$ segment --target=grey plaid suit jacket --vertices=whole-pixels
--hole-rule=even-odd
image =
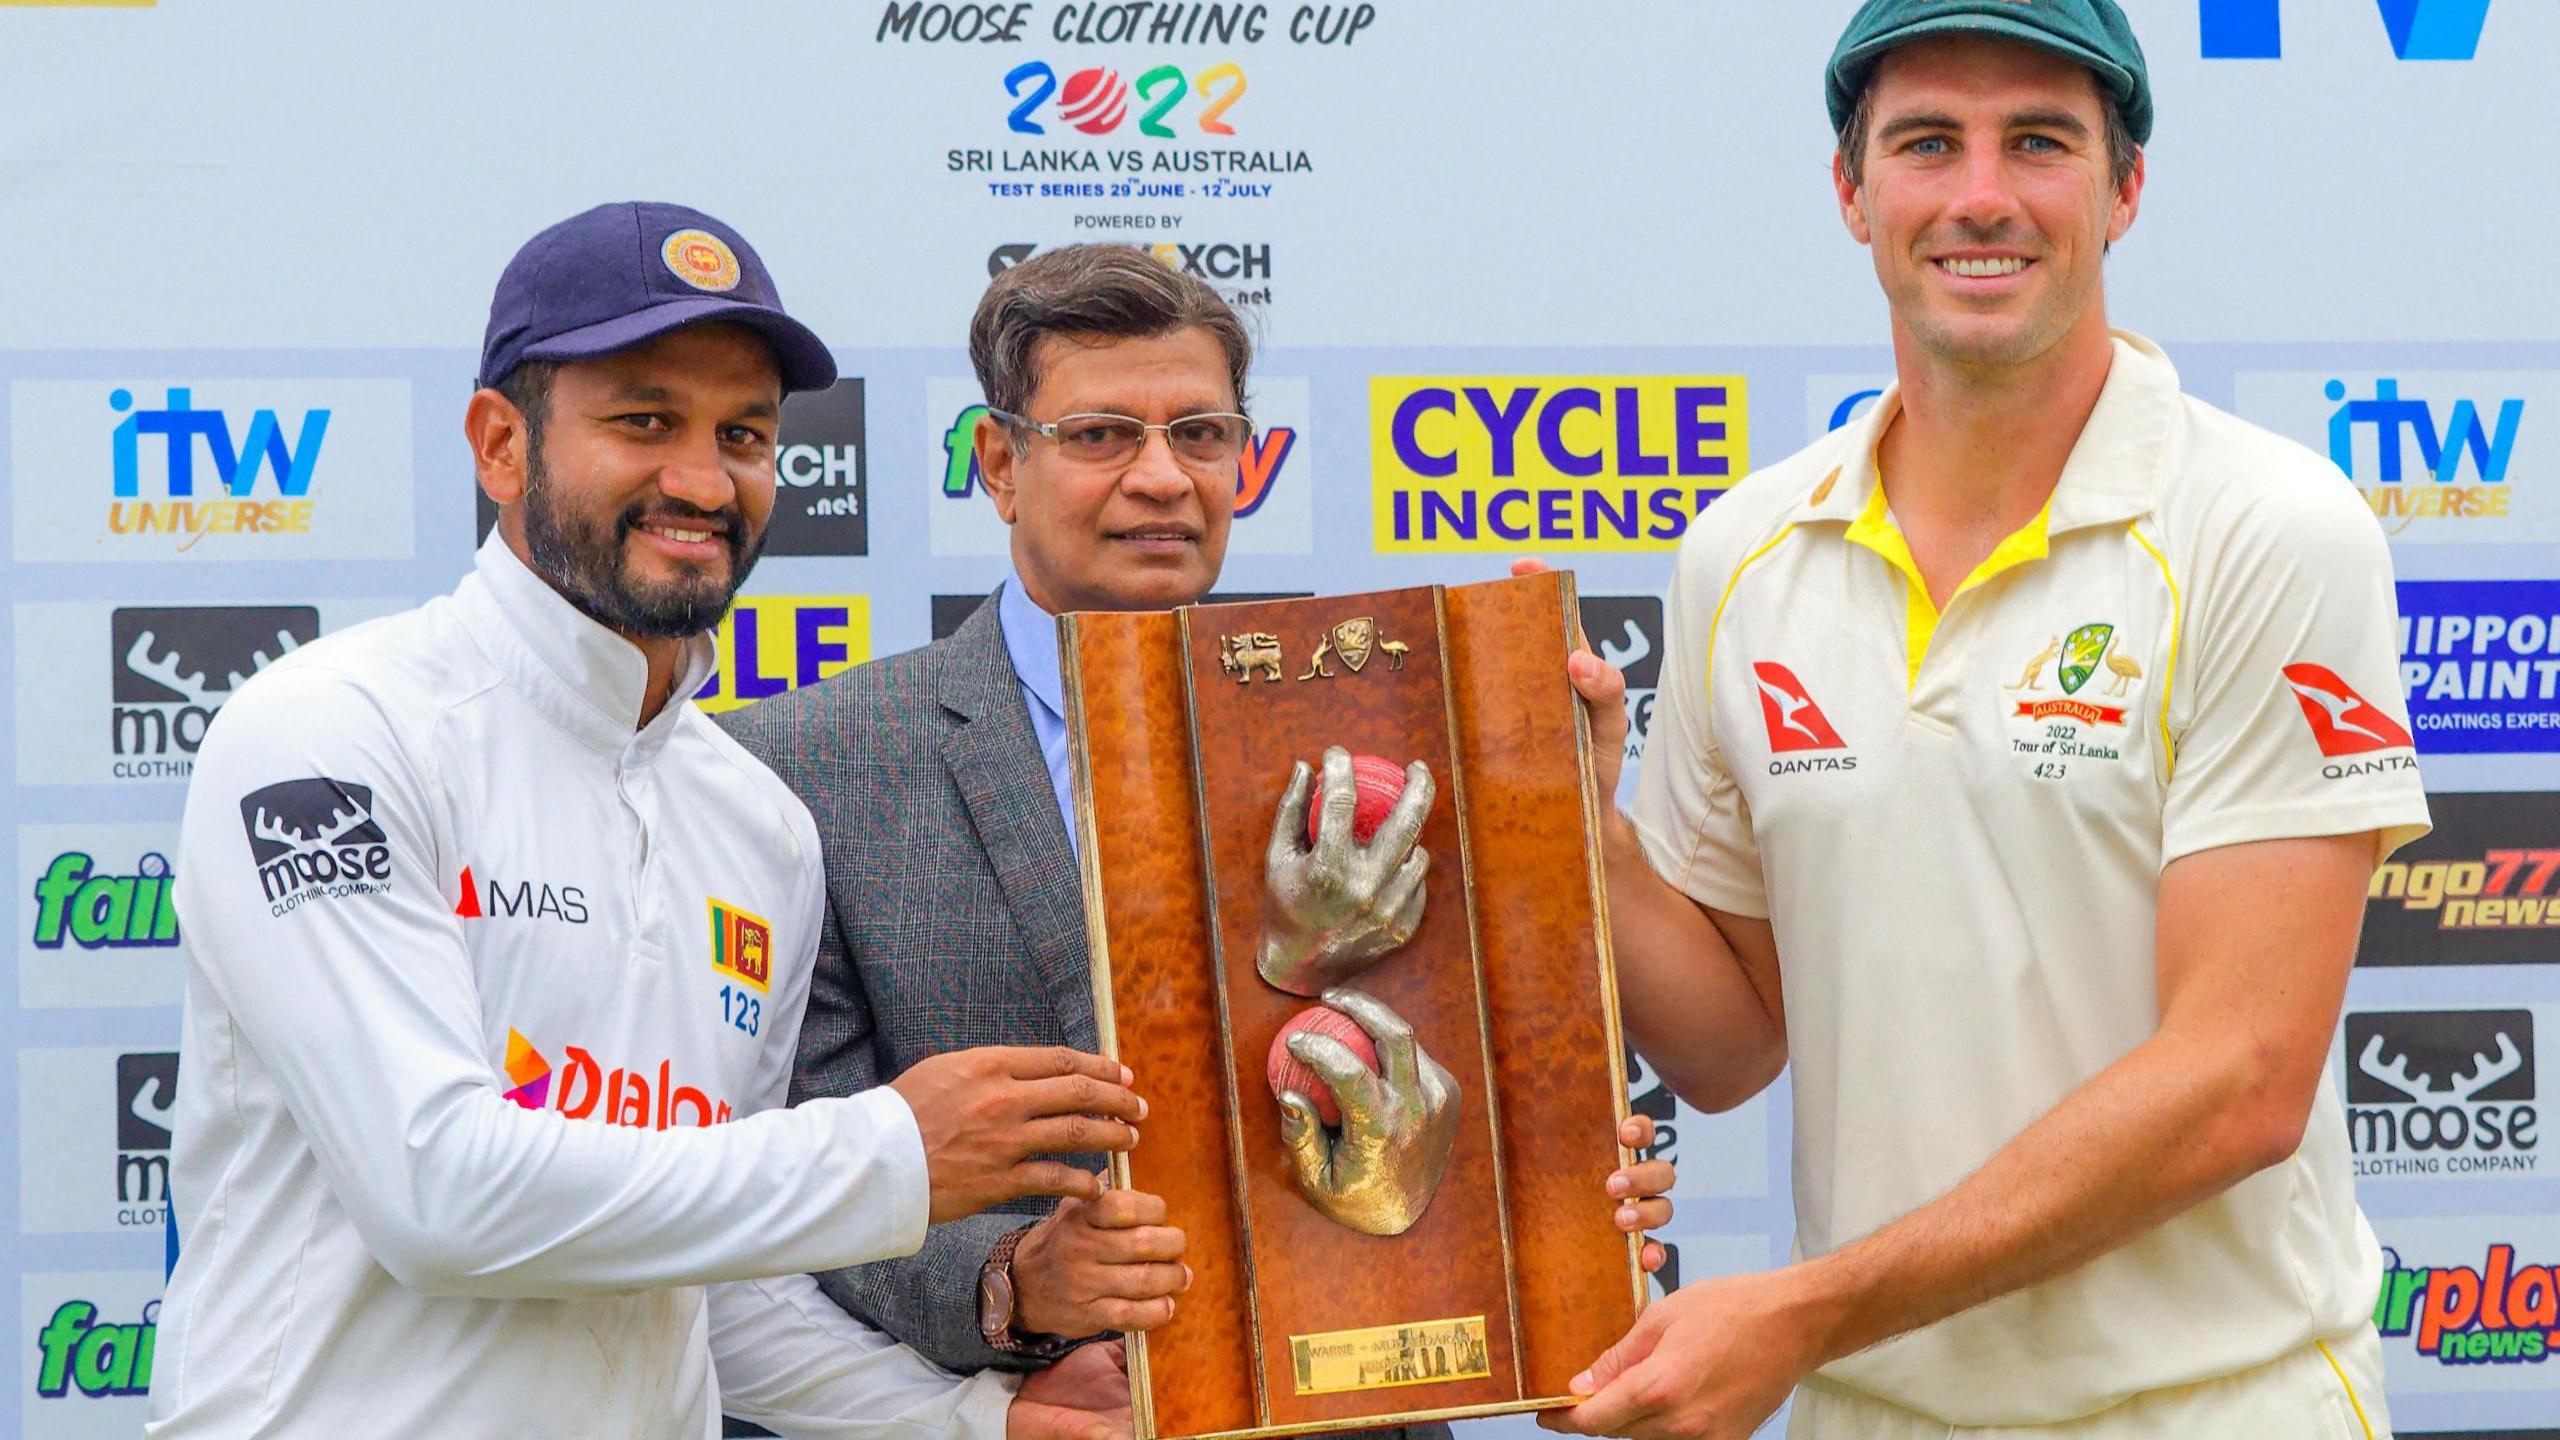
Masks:
[[[948,638],[722,716],[731,733],[790,786],[810,808],[820,834],[829,900],[790,1098],[849,1095],[885,1082],[929,1055],[972,1046],[1057,1044],[1096,1049],[1079,872],[993,604],[988,602]],[[998,1238],[1047,1212],[1050,1201],[1028,1200],[932,1229],[917,1255],[820,1274],[818,1283],[845,1310],[957,1372],[1025,1364],[986,1347],[977,1328],[976,1275]],[[1446,1440],[1445,1425],[1403,1430],[1409,1440]],[[1070,1157],[1099,1170],[1099,1155]]]

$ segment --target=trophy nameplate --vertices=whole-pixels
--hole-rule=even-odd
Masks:
[[[1469,586],[1062,618],[1060,624],[1087,923],[1102,1049],[1132,1066],[1151,1107],[1138,1150],[1112,1159],[1112,1183],[1164,1196],[1195,1278],[1170,1323],[1129,1342],[1137,1439],[1302,1433],[1514,1412],[1567,1403],[1567,1382],[1630,1326],[1646,1292],[1635,1240],[1614,1229],[1604,1178],[1631,1158],[1614,1141],[1626,1085],[1606,939],[1587,725],[1563,669],[1574,636],[1570,577],[1541,575]],[[1295,763],[1317,766],[1329,747],[1428,769],[1385,834],[1413,835],[1428,864],[1402,894],[1420,905],[1413,927],[1297,927],[1317,843],[1304,811],[1283,815]],[[1324,993],[1375,1037],[1373,1073],[1346,1076],[1338,1119],[1317,1129],[1304,1099],[1283,1100],[1274,1039]],[[1326,857],[1346,855],[1348,815],[1326,820]]]

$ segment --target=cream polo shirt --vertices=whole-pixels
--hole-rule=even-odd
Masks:
[[[2426,830],[2426,808],[2396,677],[2394,600],[2385,538],[2344,477],[2312,452],[2182,395],[2169,361],[2150,342],[2119,332],[2108,382],[2047,506],[1934,609],[1884,501],[1871,457],[1899,402],[1890,389],[1865,419],[1738,484],[1685,538],[1669,596],[1666,658],[1634,819],[1658,872],[1702,904],[1773,923],[1793,1075],[1798,1253],[1823,1255],[1944,1194],[2065,1096],[2156,1032],[2156,882],[2179,856],[2244,841],[2378,830],[2382,854]],[[2137,1393],[2239,1371],[2365,1322],[2379,1281],[2379,1249],[2355,1205],[2341,1103],[2323,1086],[2298,1154],[2081,1268],[1825,1368],[1825,1377],[1955,1425],[2034,1424],[2090,1414]]]

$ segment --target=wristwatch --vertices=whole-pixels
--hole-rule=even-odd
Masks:
[[[1012,1270],[1015,1253],[1032,1226],[1011,1231],[997,1241],[980,1269],[978,1285],[978,1304],[981,1335],[987,1345],[1002,1354],[1042,1354],[1046,1348],[1038,1338],[1019,1335],[1014,1328],[1016,1301]]]

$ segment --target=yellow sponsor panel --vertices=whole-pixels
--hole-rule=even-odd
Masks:
[[[1692,519],[1749,469],[1747,383],[1744,376],[1378,376],[1371,379],[1373,548],[1380,553],[1667,550],[1675,546]]]
[[[861,595],[825,596],[740,596],[714,632],[716,671],[694,698],[704,711],[717,715],[836,674],[870,659],[869,597]]]

